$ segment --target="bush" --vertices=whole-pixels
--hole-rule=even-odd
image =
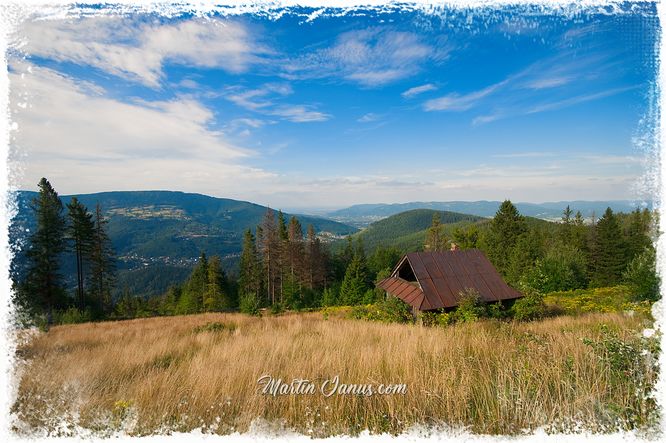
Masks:
[[[390,295],[383,301],[378,303],[365,305],[352,306],[349,318],[383,322],[388,323],[409,323],[413,322],[410,306],[398,298]]]
[[[659,300],[660,296],[659,291],[660,279],[657,274],[656,263],[656,254],[654,248],[650,247],[643,252],[635,257],[629,264],[623,275],[623,279],[632,289],[635,294],[635,300],[638,301],[644,300],[653,301]]]
[[[543,295],[536,291],[529,291],[524,297],[517,300],[512,307],[513,318],[518,321],[528,321],[541,318],[545,315],[546,307],[543,299]]]
[[[475,289],[467,288],[460,293],[461,298],[460,298],[457,309],[452,314],[452,320],[456,322],[472,322],[484,317],[487,317],[487,311],[485,303],[482,300],[479,293]]]
[[[447,312],[429,311],[427,312],[422,312],[419,314],[419,318],[423,326],[432,327],[440,326],[441,327],[446,326],[450,324],[452,320],[451,316]]]
[[[259,301],[256,294],[251,293],[247,293],[242,295],[241,294],[239,306],[240,312],[250,315],[256,316],[260,315],[259,307],[260,307]]]
[[[56,312],[55,316],[55,323],[60,324],[72,324],[89,322],[92,320],[92,316],[90,308],[86,308],[85,310],[80,310],[74,307],[71,307],[64,311],[60,311]]]

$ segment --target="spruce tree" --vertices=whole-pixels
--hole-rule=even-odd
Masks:
[[[24,296],[17,301],[32,314],[45,313],[49,316],[47,321],[51,322],[53,309],[64,307],[65,303],[65,294],[59,271],[60,267],[60,257],[66,247],[66,222],[63,213],[63,205],[57,193],[46,178],[42,178],[38,184],[39,194],[32,202],[32,208],[35,213],[36,229],[29,239],[29,248],[27,253],[28,263],[28,273],[22,289],[19,294]]]
[[[593,251],[593,260],[592,267],[593,271],[592,282],[595,286],[609,286],[617,284],[620,280],[626,264],[626,246],[623,240],[621,228],[617,218],[609,206],[595,227],[595,239]]]
[[[257,231],[258,235],[258,240],[263,258],[263,270],[265,281],[266,298],[273,305],[276,301],[276,284],[279,279],[279,239],[277,229],[275,223],[274,212],[268,207],[261,225],[261,229]]]
[[[442,228],[440,213],[436,212],[433,214],[431,226],[428,229],[426,236],[424,248],[427,251],[441,251],[445,250],[446,246],[446,241],[443,234],[443,226]]]
[[[77,276],[77,301],[81,310],[85,309],[85,304],[84,283],[86,278],[85,273],[85,268],[92,252],[94,228],[95,228],[91,215],[87,209],[76,197],[72,197],[71,202],[67,205],[69,222],[68,231],[68,236],[72,243],[72,249],[75,255]]]
[[[486,239],[489,258],[501,274],[506,275],[508,270],[509,258],[512,251],[519,237],[522,233],[526,232],[527,228],[524,217],[520,215],[517,209],[509,200],[505,200],[500,207],[490,224],[490,230]]]
[[[189,278],[185,284],[178,305],[178,312],[181,314],[190,314],[202,312],[208,287],[208,261],[206,255],[202,252],[197,264],[193,270]]]
[[[258,298],[260,296],[261,284],[261,272],[259,259],[256,247],[255,239],[250,229],[244,233],[243,247],[240,259],[239,284],[240,295],[251,294]]]
[[[340,294],[339,297],[341,302],[346,305],[355,305],[361,303],[365,293],[368,289],[367,282],[367,273],[363,262],[360,256],[356,255],[352,260],[347,268],[340,290]]]
[[[221,265],[221,261],[219,256],[214,256],[208,261],[207,268],[207,284],[203,304],[204,311],[209,312],[230,309],[231,302],[226,289],[226,276]]]
[[[90,289],[92,297],[98,304],[103,314],[110,312],[112,300],[111,299],[111,293],[115,284],[115,274],[114,251],[109,237],[107,231],[108,220],[104,218],[100,204],[98,203],[95,209],[89,256],[90,268]]]

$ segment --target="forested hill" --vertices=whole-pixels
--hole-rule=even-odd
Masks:
[[[220,255],[228,267],[233,267],[241,250],[243,232],[249,228],[254,229],[262,220],[267,208],[258,204],[197,194],[169,191],[120,191],[75,195],[92,212],[98,202],[109,221],[108,232],[118,257],[121,272],[119,276],[121,285],[127,283],[131,289],[140,293],[144,291],[144,287],[151,286],[147,293],[160,293],[164,284],[157,285],[157,280],[172,274],[180,279],[189,273],[195,259],[204,251],[210,255]],[[354,233],[357,229],[339,222],[311,216],[296,215],[305,231],[311,223],[320,236],[334,238]],[[20,190],[17,194],[18,212],[12,231],[13,240],[25,236],[25,228],[34,228],[34,215],[29,205],[37,193]],[[64,205],[68,203],[72,196],[60,195]],[[133,269],[131,277],[123,271]],[[285,214],[287,221],[291,214]]]
[[[449,201],[447,202],[414,202],[390,204],[361,204],[330,212],[325,215],[329,218],[359,227],[366,226],[378,220],[413,209],[426,209],[455,212],[475,215],[483,217],[493,217],[498,209],[501,202],[497,201]],[[590,218],[594,213],[597,219],[602,215],[608,206],[616,212],[622,212],[629,213],[637,207],[642,207],[641,202],[622,200],[616,201],[569,201],[538,203],[515,203],[516,208],[524,215],[547,220],[559,220],[565,207],[570,206],[574,211],[580,211],[584,218]],[[647,202],[648,209],[652,207],[652,202]]]
[[[431,225],[434,214],[439,213],[441,222],[443,226],[443,233],[450,238],[453,229],[488,220],[478,216],[447,211],[439,211],[427,209],[415,209],[390,216],[371,224],[366,228],[354,236],[360,238],[367,250],[371,251],[380,246],[390,246],[395,247],[402,251],[412,251],[422,248],[427,230]]]

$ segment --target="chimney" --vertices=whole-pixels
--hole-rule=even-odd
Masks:
[[[451,245],[450,251],[451,249],[451,251],[455,251],[459,250],[459,248],[457,244],[452,242]]]

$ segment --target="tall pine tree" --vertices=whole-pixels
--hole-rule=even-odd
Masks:
[[[602,218],[600,218],[595,227],[592,270],[593,270],[592,280],[592,284],[596,286],[610,286],[618,283],[626,266],[626,246],[623,239],[621,228],[616,216],[609,206],[605,212]]]
[[[440,213],[436,212],[433,214],[431,226],[427,230],[424,248],[427,251],[442,251],[446,249],[446,240],[443,234],[443,226],[442,228]]]
[[[90,290],[92,299],[96,301],[103,314],[110,313],[112,303],[111,294],[116,280],[114,256],[113,248],[109,237],[107,233],[107,228],[108,220],[105,219],[99,202],[96,206],[93,218],[93,227],[90,248]]]
[[[92,219],[92,214],[89,213],[87,209],[76,197],[72,197],[71,202],[67,204],[69,224],[68,227],[68,236],[72,243],[72,249],[75,255],[77,276],[77,301],[81,310],[85,309],[85,295],[84,286],[86,278],[85,269],[91,256],[93,241],[93,235],[95,226]]]
[[[49,324],[52,319],[52,310],[62,307],[66,304],[65,293],[59,272],[60,266],[60,257],[66,247],[66,221],[63,215],[63,205],[57,193],[46,178],[42,178],[38,184],[39,194],[32,202],[32,208],[35,212],[36,224],[36,229],[29,239],[29,248],[27,253],[28,263],[28,271],[26,279],[19,293],[19,298],[18,302],[32,314],[47,313]]]

